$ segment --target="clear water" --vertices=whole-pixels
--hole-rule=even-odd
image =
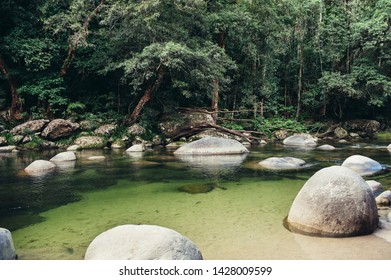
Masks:
[[[366,155],[380,162],[384,167],[384,173],[370,178],[380,181],[387,189],[391,184],[391,173],[387,171],[391,163],[391,153],[385,148],[388,143],[357,143],[341,145],[337,151],[326,151],[286,148],[279,144],[269,144],[251,149],[251,153],[245,157],[237,156],[207,157],[202,159],[176,158],[172,152],[163,149],[150,151],[140,154],[130,154],[123,151],[88,150],[77,152],[77,161],[59,168],[46,176],[32,177],[24,174],[23,169],[35,159],[49,159],[56,152],[36,153],[0,154],[0,227],[11,229],[17,253],[20,259],[83,259],[86,249],[95,236],[115,226],[123,224],[153,224],[171,228],[190,238],[200,249],[205,259],[391,259],[391,243],[379,235],[337,239],[302,236],[289,232],[283,224],[295,196],[307,179],[318,170],[327,166],[340,164],[347,157],[354,154]],[[272,172],[260,169],[256,163],[270,156],[291,156],[303,159],[309,164],[308,168],[298,171]],[[91,161],[86,158],[93,155],[105,155],[106,161]]]

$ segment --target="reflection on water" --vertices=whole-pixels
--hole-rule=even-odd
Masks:
[[[270,143],[266,145],[252,148],[250,154],[218,156],[174,156],[172,152],[164,150],[148,151],[141,154],[127,153],[123,150],[110,151],[102,150],[85,150],[76,152],[77,160],[57,169],[43,177],[31,177],[19,172],[36,159],[50,159],[56,152],[21,152],[17,154],[0,154],[0,226],[12,230],[18,255],[25,259],[82,259],[88,245],[95,236],[111,227],[125,223],[162,225],[178,231],[187,236],[199,246],[206,259],[269,259],[346,258],[350,247],[364,240],[376,248],[369,252],[367,247],[353,249],[358,258],[391,258],[390,244],[375,235],[361,239],[347,239],[329,242],[322,240],[315,249],[311,244],[317,241],[307,237],[298,237],[284,228],[283,222],[297,193],[308,178],[323,167],[340,164],[350,155],[359,154],[370,157],[387,167],[391,165],[391,156],[384,143],[332,144],[338,149],[334,151],[324,151],[315,149],[305,150]],[[257,166],[260,161],[273,156],[288,156],[302,159],[310,164],[309,169],[289,171],[273,171],[261,169]],[[390,189],[391,183],[390,172],[386,172],[369,178],[380,181],[386,189]],[[106,156],[106,161],[87,160],[92,156]],[[322,252],[332,249],[336,254]]]

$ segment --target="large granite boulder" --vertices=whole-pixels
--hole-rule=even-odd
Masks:
[[[140,136],[146,133],[146,129],[140,125],[138,124],[133,124],[132,126],[128,127],[127,132],[130,135],[136,136]]]
[[[201,125],[214,124],[215,122],[211,115],[206,113],[196,112],[182,112],[184,113],[179,113],[167,115],[163,117],[161,122],[159,123],[159,127],[161,131],[166,138],[170,138],[176,140],[183,136],[182,133],[184,131],[188,131],[193,129],[196,127],[200,127]],[[196,133],[206,129],[200,128]]]
[[[291,157],[270,157],[258,163],[261,166],[267,169],[276,170],[287,170],[303,168],[305,166],[306,162],[303,160],[297,158]]]
[[[55,169],[56,165],[53,163],[49,161],[43,160],[36,160],[33,162],[24,169],[27,174],[32,175],[42,175],[46,173]]]
[[[291,207],[287,220],[290,229],[295,232],[311,235],[334,237],[342,237],[363,235],[372,233],[377,228],[379,220],[375,198],[371,190],[368,185],[360,175],[348,168],[337,166],[333,166],[322,169],[314,174],[304,185],[296,197]]]
[[[341,139],[345,138],[349,136],[348,132],[343,128],[341,127],[337,127],[336,129],[335,127],[334,134],[336,138]]]
[[[16,259],[16,255],[12,237],[11,233],[8,229],[2,228],[0,228],[0,260],[12,260]]]
[[[201,260],[202,256],[195,244],[187,238],[175,231],[164,227],[149,225],[121,225],[104,232],[97,236],[91,243],[87,249],[85,256],[85,260]]]
[[[355,171],[362,176],[372,175],[381,171],[382,171],[382,165],[378,162],[365,156],[359,155],[354,155],[349,157],[343,162],[341,166],[349,168]]]
[[[173,153],[176,155],[206,155],[227,154],[240,154],[249,153],[248,149],[239,142],[237,140],[220,138],[212,137],[204,138],[188,143],[182,146]]]
[[[74,145],[76,145],[80,147],[82,149],[99,149],[104,147],[108,144],[107,143],[103,137],[97,136],[82,136],[80,137],[79,137],[75,140]]]
[[[74,152],[70,151],[66,151],[68,152],[62,152],[56,155],[50,159],[50,161],[55,162],[73,161],[77,160],[76,159],[76,156]]]
[[[308,134],[298,134],[300,135],[296,135],[290,136],[283,141],[283,144],[287,146],[291,146],[308,147],[312,147],[316,146],[317,139]]]
[[[13,128],[10,132],[11,134],[16,135],[25,135],[31,133],[41,132],[50,121],[45,119],[38,119],[40,120],[36,120],[28,121]]]
[[[43,131],[41,135],[45,138],[49,140],[55,140],[69,136],[76,132],[80,127],[80,125],[76,123],[74,123],[68,120],[60,119],[55,119],[49,123]]]
[[[343,124],[343,128],[350,132],[355,132],[364,137],[367,136],[371,136],[378,131],[379,131],[380,127],[381,126],[379,122],[375,120],[359,119],[354,119],[356,120],[351,120],[347,121]]]
[[[104,135],[109,136],[107,135],[112,135],[117,128],[117,125],[113,124],[107,124],[103,125],[94,130],[94,133],[98,135]]]

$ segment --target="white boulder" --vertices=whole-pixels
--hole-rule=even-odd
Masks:
[[[300,135],[295,135],[287,137],[283,142],[284,145],[289,146],[295,146],[308,147],[312,147],[316,146],[317,139],[308,134],[298,134]]]
[[[302,168],[305,166],[306,162],[303,160],[297,158],[291,157],[270,157],[258,163],[261,166],[268,169],[277,170],[285,170]]]
[[[2,228],[0,228],[0,260],[12,260],[16,259],[16,255],[12,237],[11,233],[8,229]]]
[[[201,260],[202,256],[195,244],[187,238],[175,231],[164,227],[152,225],[121,225],[104,232],[97,236],[91,243],[87,249],[85,256],[85,260]]]
[[[287,220],[290,229],[295,232],[312,235],[334,237],[342,237],[363,235],[372,233],[377,228],[379,220],[375,198],[370,188],[363,178],[353,171],[345,167],[337,166],[333,166],[322,169],[314,174],[304,185],[296,197],[291,207]]]
[[[381,171],[382,169],[382,165],[378,162],[372,159],[365,156],[359,155],[353,155],[349,157],[342,163],[342,165],[341,166],[349,168],[356,172],[362,176],[372,175]]]
[[[206,155],[229,154],[240,154],[249,153],[248,149],[244,146],[237,140],[229,139],[214,137],[206,137],[184,145],[177,149],[174,153],[176,155]]]
[[[53,170],[56,168],[56,165],[53,163],[49,161],[43,160],[36,160],[33,162],[24,169],[27,174],[32,175],[41,175]]]
[[[76,159],[76,156],[74,152],[70,151],[66,151],[68,152],[62,152],[51,158],[50,161],[55,162],[73,161],[77,160]]]

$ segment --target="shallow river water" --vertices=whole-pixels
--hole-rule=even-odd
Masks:
[[[391,189],[391,154],[385,147],[390,143],[365,143],[333,144],[340,149],[333,151],[322,151],[314,149],[293,149],[276,143],[252,148],[247,156],[230,156],[194,158],[176,158],[170,150],[158,149],[136,154],[123,151],[87,150],[77,152],[77,161],[57,168],[54,172],[42,177],[29,177],[22,170],[35,159],[50,159],[57,151],[42,153],[24,152],[0,155],[0,226],[11,230],[19,259],[82,259],[89,244],[98,234],[115,226],[123,224],[150,224],[164,226],[175,230],[191,239],[199,248],[205,259],[229,259],[233,260],[262,259],[391,259],[391,231],[380,229],[371,235],[347,238],[326,238],[305,236],[292,233],[284,227],[284,220],[296,195],[307,179],[321,168],[339,164],[350,155],[361,154],[379,161],[384,167],[384,173],[366,178],[380,181],[386,189]],[[291,156],[303,159],[310,165],[304,170],[285,172],[266,171],[258,167],[257,162],[271,156]],[[107,160],[91,161],[88,156],[104,155]],[[388,214],[386,210],[378,212],[382,215]]]

